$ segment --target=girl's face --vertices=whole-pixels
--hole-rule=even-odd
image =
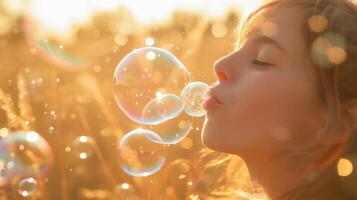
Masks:
[[[301,8],[296,7],[278,8],[274,12],[262,11],[250,21],[246,29],[245,39],[237,50],[221,58],[215,63],[214,68],[218,80],[211,89],[212,96],[218,99],[219,103],[212,101],[206,104],[207,114],[203,129],[202,140],[207,147],[220,151],[237,154],[241,156],[257,155],[261,156],[279,153],[288,149],[302,147],[314,137],[318,130],[322,128],[325,114],[325,107],[318,93],[320,89],[317,71],[309,57],[309,49],[304,41],[303,26],[303,13]]]

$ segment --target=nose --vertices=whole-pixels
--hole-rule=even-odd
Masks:
[[[231,54],[229,54],[217,60],[214,65],[214,71],[217,78],[219,82],[224,82],[230,80],[231,80],[232,77],[231,76],[232,74],[230,65],[232,65],[231,56]]]

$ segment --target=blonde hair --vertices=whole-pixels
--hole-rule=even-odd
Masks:
[[[239,48],[245,38],[244,34],[249,25],[248,23],[259,13],[265,9],[273,10],[288,6],[296,6],[301,7],[304,11],[304,23],[302,28],[306,43],[306,46],[310,49],[309,57],[315,64],[319,75],[320,83],[320,97],[325,103],[328,110],[328,115],[323,132],[311,140],[314,145],[318,144],[324,146],[324,152],[321,152],[321,165],[319,169],[322,173],[331,167],[342,154],[347,151],[346,145],[357,146],[351,143],[354,141],[354,134],[347,140],[338,135],[325,135],[341,128],[342,119],[348,122],[352,132],[356,132],[355,121],[352,113],[343,106],[346,103],[357,99],[357,5],[351,0],[272,0],[258,8],[245,18],[242,19],[237,29],[238,35],[236,48]],[[240,186],[246,189],[246,193],[236,193],[230,198],[237,199],[267,199],[263,189],[258,185],[252,186],[248,174],[248,170],[243,170],[245,164],[236,156],[232,156],[224,161],[228,167],[225,172],[225,176],[231,184],[225,188],[233,187],[232,180],[237,179],[233,176],[240,176],[239,182],[234,185],[236,192]],[[324,183],[311,185],[309,182],[308,184],[304,184],[282,197],[282,199],[305,199],[310,195],[320,189]],[[330,56],[327,51],[326,46],[336,47]],[[238,171],[243,174],[237,175],[231,171]],[[316,52],[322,49],[324,52]],[[310,144],[305,148],[311,148]],[[330,138],[328,141],[323,138]]]

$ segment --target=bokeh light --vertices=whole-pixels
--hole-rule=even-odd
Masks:
[[[71,151],[79,158],[81,159],[85,159],[93,155],[95,151],[95,143],[94,139],[88,136],[82,135],[83,136],[79,136],[73,140]]]
[[[337,164],[337,171],[339,176],[349,176],[353,171],[353,165],[351,161],[347,159],[343,158],[339,159],[339,160]]]

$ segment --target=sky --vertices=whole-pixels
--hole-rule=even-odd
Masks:
[[[218,19],[224,16],[228,10],[237,9],[240,11],[248,11],[255,7],[261,0],[2,0],[0,4],[5,8],[6,12],[18,15],[25,15],[31,17],[40,27],[44,27],[46,31],[64,35],[71,33],[73,27],[78,26],[85,25],[91,22],[93,15],[98,12],[115,10],[122,6],[124,6],[131,10],[139,23],[148,24],[162,22],[168,19],[173,10],[180,9],[199,12],[206,16],[216,18]],[[0,22],[1,20],[1,12],[0,14]]]

